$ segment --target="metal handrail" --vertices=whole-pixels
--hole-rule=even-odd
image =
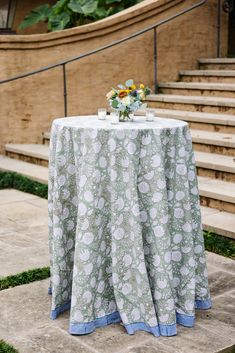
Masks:
[[[64,95],[64,111],[66,117],[67,115],[67,86],[66,69],[66,65],[72,62],[77,61],[84,58],[92,55],[120,44],[134,38],[152,30],[154,31],[154,90],[156,94],[158,90],[157,77],[157,30],[160,26],[177,18],[186,13],[190,12],[195,9],[203,5],[207,0],[202,0],[197,3],[184,10],[181,11],[174,15],[168,17],[168,18],[161,20],[155,24],[147,27],[146,28],[112,43],[98,48],[94,50],[88,52],[60,62],[35,70],[0,81],[0,85],[6,83],[30,76],[61,66],[63,75]]]

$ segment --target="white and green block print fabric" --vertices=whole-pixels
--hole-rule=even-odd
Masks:
[[[195,164],[190,133],[187,124],[181,121],[156,118],[154,122],[145,122],[143,117],[135,118],[134,122],[111,125],[109,121],[103,121],[91,116],[54,120],[51,132],[49,176],[49,220],[52,304],[51,318],[55,319],[59,313],[70,308],[70,334],[83,334],[91,332],[97,327],[122,321],[128,333],[132,334],[138,330],[148,331],[155,335],[171,336],[177,333],[177,323],[190,327],[194,325],[195,309],[208,309],[211,305],[207,276]]]

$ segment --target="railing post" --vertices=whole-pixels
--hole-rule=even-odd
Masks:
[[[158,93],[158,89],[157,74],[157,27],[154,27],[154,91],[156,95]]]
[[[66,73],[66,69],[65,64],[66,66],[65,62],[63,65],[62,63],[63,75],[63,87],[64,103],[64,116],[67,117],[67,84]]]
[[[219,59],[220,55],[220,38],[221,16],[221,0],[217,0],[217,56]]]

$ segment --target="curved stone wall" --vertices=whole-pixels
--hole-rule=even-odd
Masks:
[[[1,80],[70,58],[108,44],[125,37],[159,21],[187,7],[196,2],[191,0],[146,0],[141,3],[120,13],[95,23],[58,32],[43,34],[8,36],[1,36],[0,53]],[[124,81],[129,77],[153,87],[153,32],[151,31],[127,42],[67,65],[68,87],[68,114],[72,115],[96,113],[98,107],[106,106],[105,93],[113,86]],[[0,112],[1,126],[0,133],[1,149],[5,143],[30,143],[41,142],[41,132],[49,130],[52,119],[64,116],[63,103],[63,89],[62,68],[55,69],[16,81],[0,85]],[[160,81],[177,80],[179,69],[189,69],[196,68],[198,57],[216,57],[216,20],[217,0],[207,0],[206,4],[190,13],[185,14],[158,29],[158,76]],[[226,54],[227,18],[223,13],[221,34],[223,45],[222,52]]]

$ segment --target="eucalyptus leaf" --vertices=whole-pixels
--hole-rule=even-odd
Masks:
[[[123,112],[124,111],[126,110],[126,106],[122,105],[120,105],[118,109]]]
[[[117,87],[119,87],[121,89],[126,89],[126,87],[120,84],[118,84]]]
[[[26,16],[19,26],[19,29],[24,29],[41,21],[45,21],[49,19],[48,18],[51,12],[51,7],[49,4],[45,4],[38,7],[33,10],[27,15]]]
[[[112,106],[113,108],[117,108],[118,106],[118,101],[114,100],[113,99]]]
[[[133,85],[134,83],[133,79],[128,79],[130,80],[127,80],[125,84],[127,88],[128,87],[129,87]]]

